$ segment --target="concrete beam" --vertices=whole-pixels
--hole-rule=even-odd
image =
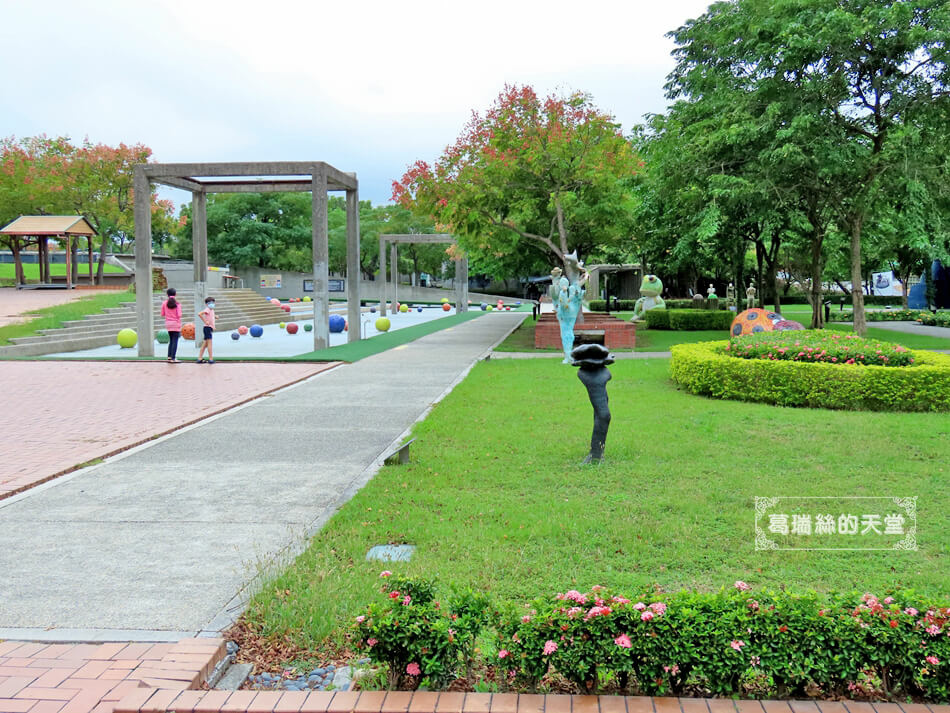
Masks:
[[[359,294],[360,276],[360,236],[358,191],[354,189],[346,191],[346,234],[347,256],[347,277],[346,290],[347,294],[348,342],[353,342],[361,339],[361,314]]]
[[[135,277],[136,299],[136,319],[138,339],[138,354],[141,358],[154,356],[154,326],[152,306],[151,223],[151,189],[145,170],[145,165],[136,165],[133,170],[134,214],[135,234]]]
[[[314,350],[324,349],[329,346],[329,323],[328,260],[328,213],[327,178],[321,163],[310,167],[313,172],[311,188],[312,192],[312,244],[314,289],[313,300],[313,311],[314,327],[313,332]],[[358,332],[360,325],[354,325]]]
[[[174,177],[164,177],[166,178],[156,179],[153,182],[182,189],[191,192],[201,192],[203,189],[201,183],[188,178]]]
[[[390,245],[390,282],[389,295],[393,306],[398,300],[398,289],[399,281],[398,260],[397,245],[394,243]]]
[[[387,313],[387,270],[386,247],[386,242],[383,236],[380,236],[379,243],[379,272],[378,276],[379,284],[379,297],[380,301],[379,308],[380,317],[386,317]]]
[[[381,234],[380,239],[390,243],[438,243],[453,244],[457,241],[454,236],[446,234]]]
[[[341,171],[323,162],[217,162],[213,163],[168,163],[146,164],[146,175],[150,178],[174,177],[181,178],[256,176],[313,176],[314,170],[320,170],[323,174],[328,190],[353,190],[359,188],[355,176]]]
[[[276,180],[239,182],[241,181],[203,181],[198,183],[203,189],[210,193],[255,193],[278,192],[309,192],[313,186],[310,180],[295,180],[282,181]]]

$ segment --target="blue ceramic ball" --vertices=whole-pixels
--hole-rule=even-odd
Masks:
[[[240,338],[240,334],[236,331],[233,331],[230,336],[231,336],[232,340],[237,340]]]
[[[262,336],[263,330],[262,326],[255,324],[250,327],[250,335],[253,337],[258,338]]]
[[[376,313],[376,307],[370,307],[370,313]]]
[[[488,307],[487,303],[482,302],[480,305],[480,308],[482,311],[486,311]]]
[[[331,315],[329,318],[329,331],[332,333],[339,333],[343,332],[345,325],[345,320],[342,316],[338,315]]]

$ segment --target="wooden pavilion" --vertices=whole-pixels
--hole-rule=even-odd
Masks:
[[[37,242],[39,269],[39,285],[28,285],[17,279],[17,288],[60,288],[73,289],[73,238],[79,239],[86,238],[88,245],[90,284],[93,278],[93,239],[97,234],[94,228],[81,216],[21,216],[0,230],[0,235],[14,236],[13,247],[14,258],[18,259],[20,254],[19,239],[35,238]],[[66,251],[66,278],[65,285],[53,284],[50,272],[49,238],[65,239]]]

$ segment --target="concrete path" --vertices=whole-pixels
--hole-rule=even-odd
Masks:
[[[296,547],[376,472],[380,456],[482,356],[524,318],[524,313],[489,314],[350,365],[339,366],[303,382],[93,466],[0,501],[0,638],[21,639],[175,641],[188,634],[221,630],[242,610],[243,588],[283,548]]]
[[[492,351],[491,355],[491,359],[563,359],[563,354],[559,352],[510,352]],[[671,352],[667,351],[661,351],[659,352],[611,352],[611,356],[616,360],[644,359],[653,358],[671,358]]]
[[[946,327],[930,326],[923,325],[916,322],[905,321],[889,322],[868,322],[868,327],[880,328],[882,329],[904,333],[940,337],[950,340],[950,328]]]
[[[33,289],[19,290],[15,288],[0,288],[0,327],[32,319],[27,313],[42,308],[70,302],[81,298],[96,295],[98,291],[81,289],[67,290],[63,289],[41,290]]]

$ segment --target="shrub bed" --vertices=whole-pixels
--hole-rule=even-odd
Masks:
[[[617,303],[619,307],[614,308],[614,301],[611,299],[611,311],[630,311],[634,310],[636,304],[636,300],[618,300]],[[590,300],[587,307],[594,312],[606,312],[606,300]]]
[[[895,310],[881,310],[869,311],[865,313],[866,321],[870,322],[889,321],[918,321],[922,314],[920,310],[911,310],[897,309]],[[839,312],[831,312],[831,321],[853,321],[853,311]]]
[[[913,365],[901,368],[838,363],[812,363],[763,359],[740,359],[728,355],[725,351],[728,341],[674,345],[671,349],[671,379],[690,393],[724,399],[760,402],[784,406],[853,410],[896,411],[950,411],[950,356],[926,351],[908,351],[907,355],[915,360]]]
[[[655,309],[647,311],[644,315],[648,328],[655,329],[688,330],[722,330],[727,332],[735,316],[734,312],[719,310],[678,309],[671,309],[665,310]]]
[[[383,572],[382,602],[371,603],[354,621],[351,638],[356,647],[376,663],[386,667],[388,688],[442,688],[482,667],[500,690],[537,690],[543,681],[566,680],[582,693],[619,692],[646,695],[689,695],[799,697],[818,695],[880,698],[906,695],[938,702],[950,697],[950,608],[918,599],[913,592],[897,592],[881,598],[868,594],[753,592],[743,581],[716,593],[680,592],[669,594],[650,592],[627,598],[597,586],[587,593],[572,590],[522,605],[492,602],[486,595],[454,592],[439,600],[431,582],[398,578]],[[494,633],[495,648],[487,647],[485,661],[475,661],[475,640]]]
[[[818,363],[874,365],[893,367],[911,366],[915,361],[909,350],[900,345],[863,338],[857,335],[819,330],[795,331],[792,336],[787,332],[766,332],[731,338],[722,351],[730,356],[747,359],[764,359]]]
[[[950,327],[950,312],[937,312],[936,314],[928,312],[920,312],[916,319],[917,322],[928,326],[933,326]]]

